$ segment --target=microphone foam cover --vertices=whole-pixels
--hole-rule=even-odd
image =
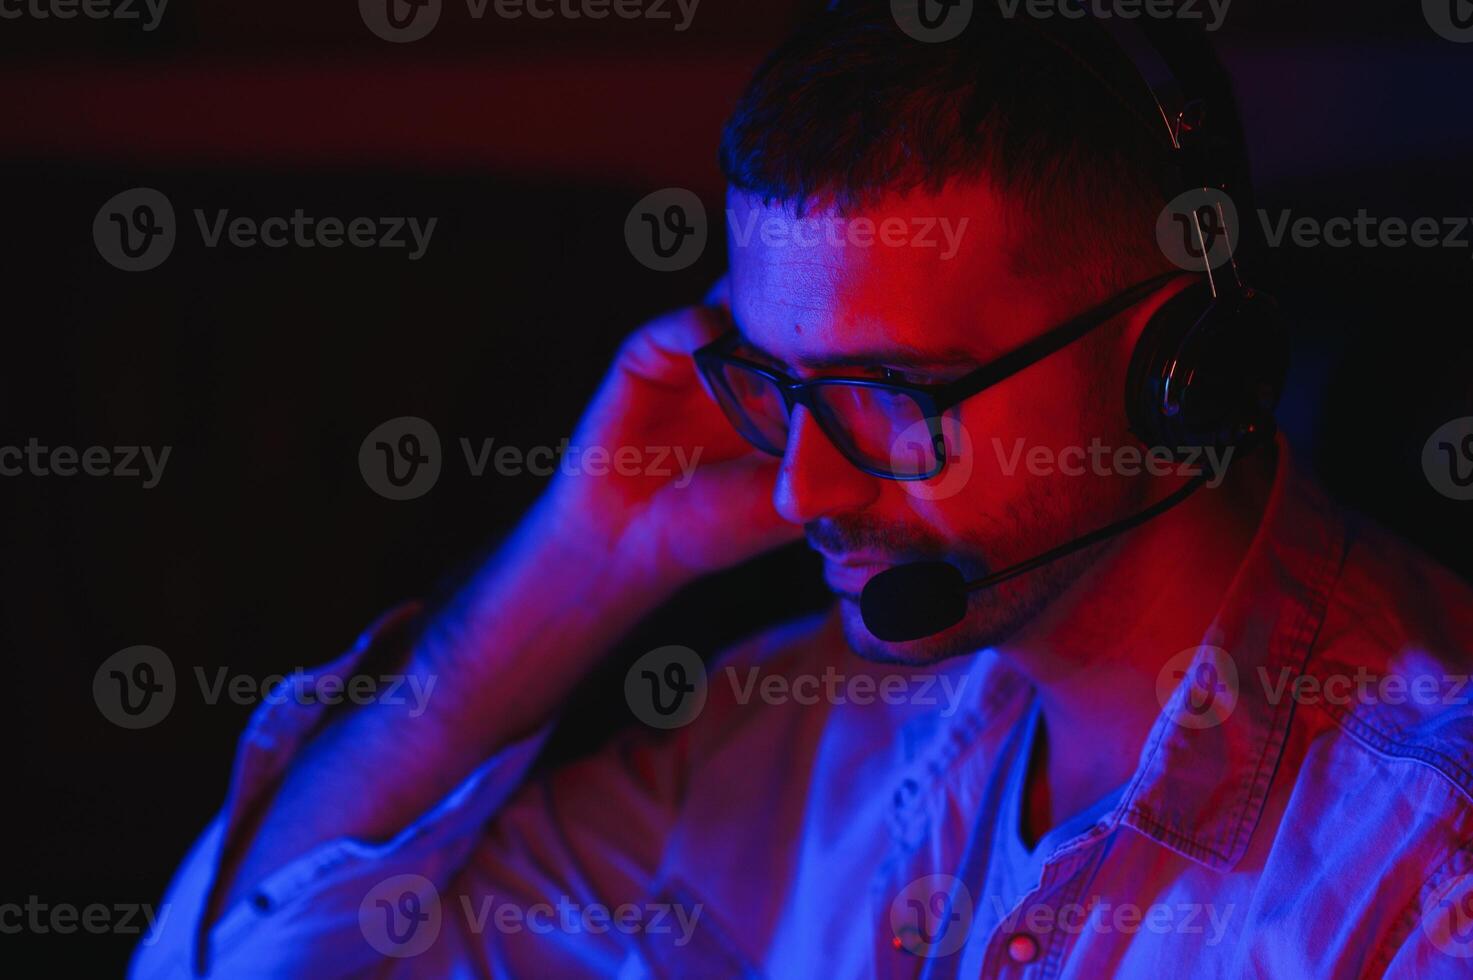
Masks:
[[[864,587],[860,599],[861,613],[867,629],[876,637],[887,642],[903,642],[922,638],[942,631],[960,621],[966,613],[967,597],[964,578],[956,566],[940,561],[928,561],[898,565],[873,576]]]

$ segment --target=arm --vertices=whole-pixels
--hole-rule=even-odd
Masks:
[[[728,327],[723,309],[711,305],[666,316],[640,330],[625,344],[574,438],[581,446],[669,446],[700,462],[692,474],[593,475],[561,473],[499,551],[416,633],[403,670],[435,685],[424,711],[415,716],[407,704],[372,703],[327,716],[250,808],[253,814],[217,843],[221,856],[203,916],[208,921],[242,903],[261,881],[335,842],[384,843],[436,806],[497,754],[545,725],[571,689],[624,632],[690,580],[799,537],[800,531],[781,522],[769,500],[777,461],[755,455],[725,421],[703,390],[688,354]],[[519,779],[528,759],[504,767],[498,779]],[[484,795],[498,806],[514,786]]]

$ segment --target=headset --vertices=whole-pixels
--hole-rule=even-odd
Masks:
[[[1083,0],[1056,0],[1061,21],[1091,22],[1111,47],[1125,57],[1147,93],[1183,180],[1181,192],[1171,201],[1183,209],[1172,217],[1184,222],[1192,238],[1187,254],[1200,258],[1205,280],[1177,294],[1152,316],[1142,333],[1125,378],[1125,405],[1132,432],[1146,445],[1178,451],[1198,447],[1248,449],[1271,440],[1276,430],[1273,417],[1288,368],[1288,335],[1285,322],[1272,298],[1246,284],[1233,253],[1239,240],[1228,179],[1212,149],[1215,135],[1207,98],[1191,93],[1137,20],[1093,12]],[[1156,122],[1116,88],[1102,67],[1036,18],[1020,12],[1014,19],[1068,56],[1137,119],[1154,129]],[[856,0],[828,0],[829,13],[857,4]],[[921,15],[925,4],[936,1],[949,8],[962,0],[914,0]],[[898,19],[901,2],[892,0],[891,11]]]
[[[1169,298],[1146,322],[1131,357],[1124,384],[1124,404],[1131,432],[1147,446],[1179,454],[1210,448],[1244,454],[1272,441],[1276,429],[1274,414],[1288,370],[1288,327],[1274,300],[1247,284],[1233,254],[1236,241],[1227,177],[1213,148],[1211,117],[1206,98],[1190,95],[1158,48],[1134,20],[1092,14],[1077,0],[1058,0],[1077,19],[1090,19],[1130,64],[1152,100],[1183,181],[1183,190],[1168,203],[1166,216],[1177,217],[1191,237],[1186,255],[1201,258],[1203,278]],[[861,596],[861,611],[868,631],[884,641],[903,642],[939,633],[965,617],[968,593],[989,588],[1129,530],[1183,502],[1204,483],[1205,473],[1140,511],[1017,564],[968,583],[956,567],[938,560],[897,565],[871,578]],[[1153,127],[1090,59],[1038,25],[1038,32],[1095,77],[1130,113]],[[1225,236],[1226,261],[1221,261],[1218,235]]]
[[[1274,415],[1289,367],[1287,324],[1274,299],[1247,284],[1233,252],[1238,241],[1226,172],[1219,167],[1207,99],[1189,94],[1144,30],[1133,19],[1090,15],[1079,0],[1060,0],[1091,19],[1129,61],[1152,99],[1185,185],[1173,200],[1195,246],[1187,254],[1200,257],[1204,279],[1172,297],[1148,320],[1135,347],[1125,380],[1124,403],[1132,432],[1149,447],[1161,447],[1175,452],[1208,447],[1249,451],[1271,440],[1276,430]],[[1096,75],[1089,62],[1055,36],[1043,35]],[[1106,83],[1105,87],[1130,111],[1132,106]],[[1225,262],[1213,257],[1225,251]]]

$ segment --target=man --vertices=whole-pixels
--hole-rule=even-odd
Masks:
[[[1120,396],[1145,325],[1199,277],[1172,265],[1153,232],[1176,167],[1151,121],[1148,94],[1094,28],[978,20],[958,43],[919,43],[895,27],[888,4],[856,3],[818,18],[763,66],[725,133],[731,272],[703,306],[664,317],[630,337],[580,426],[579,445],[699,447],[701,466],[686,486],[660,476],[561,474],[497,554],[442,608],[393,613],[327,673],[396,669],[438,681],[424,711],[385,701],[330,712],[307,702],[265,708],[244,737],[229,800],[174,882],[168,927],[134,962],[136,975],[857,976],[1455,976],[1473,959],[1473,764],[1463,662],[1473,625],[1467,587],[1396,541],[1338,511],[1306,478],[1283,441],[1191,461],[1141,447]],[[547,775],[527,776],[561,701],[621,635],[688,582],[807,534],[838,601],[832,613],[767,632],[716,659],[694,708]],[[1135,514],[1197,482],[1203,487],[1149,522],[970,595],[960,622],[914,640],[883,641],[865,624],[858,597],[876,573],[906,562],[942,559],[975,580]],[[943,459],[904,392],[959,381],[1064,324],[1085,322],[1085,334],[945,409]],[[697,690],[686,664],[657,660],[630,680],[680,698]]]

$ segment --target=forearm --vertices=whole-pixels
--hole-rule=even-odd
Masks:
[[[797,538],[802,530],[782,520],[770,502],[777,462],[752,450],[729,425],[698,379],[690,354],[731,326],[724,309],[700,307],[666,315],[638,330],[625,344],[577,431],[578,442],[615,450],[622,446],[665,446],[700,464],[692,473],[561,473],[508,541],[455,598],[425,624],[407,659],[407,668],[431,694],[422,712],[401,704],[375,703],[330,716],[281,776],[277,790],[257,807],[257,825],[236,830],[222,870],[232,899],[274,870],[325,842],[343,838],[382,843],[412,823],[500,751],[542,726],[591,667],[628,629],[687,582]]]
[[[546,532],[549,522],[535,512],[448,604],[429,618],[411,652],[405,670],[430,692],[422,705],[371,703],[335,715],[294,760],[232,873],[228,904],[265,875],[326,841],[343,837],[372,841],[386,840],[433,806],[499,749],[548,722],[574,686],[621,635],[664,598],[664,591],[600,541],[568,540]]]

